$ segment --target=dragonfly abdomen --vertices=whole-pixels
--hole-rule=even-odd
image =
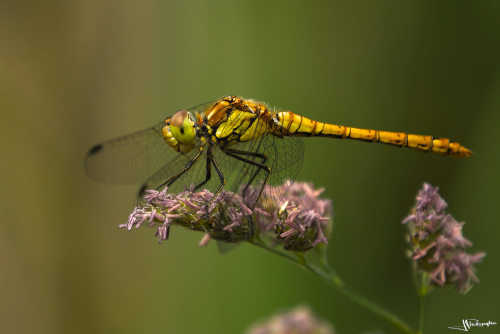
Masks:
[[[471,156],[472,152],[458,143],[446,138],[436,138],[432,136],[409,134],[401,132],[396,132],[382,131],[371,129],[363,129],[319,122],[291,112],[279,112],[274,115],[274,121],[277,126],[274,132],[275,135],[284,136],[314,136],[331,137],[341,139],[352,139],[370,142],[377,142],[402,147],[407,147],[421,151],[453,156],[462,157]]]

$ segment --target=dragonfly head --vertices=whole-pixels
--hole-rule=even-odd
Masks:
[[[184,153],[190,152],[195,143],[196,133],[193,120],[191,114],[184,110],[180,110],[175,113],[172,117],[165,120],[166,125],[163,130],[163,135],[166,140],[168,144],[178,151]]]

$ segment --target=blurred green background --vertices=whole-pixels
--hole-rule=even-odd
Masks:
[[[107,186],[89,181],[82,165],[87,150],[98,142],[148,127],[180,108],[186,108],[230,94],[253,98],[323,121],[346,125],[451,137],[475,151],[475,157],[461,160],[380,145],[318,138],[307,139],[305,162],[299,178],[326,188],[324,195],[334,200],[335,226],[328,253],[336,270],[353,288],[395,312],[414,325],[416,304],[404,242],[405,228],[400,222],[414,203],[414,197],[424,180],[439,186],[453,216],[466,223],[463,234],[474,243],[472,250],[488,252],[485,260],[477,266],[481,282],[464,297],[451,288],[433,293],[426,302],[426,333],[443,333],[466,317],[500,322],[499,172],[500,116],[500,3],[496,1],[335,1],[331,2],[237,1],[42,1],[0,1],[0,88],[2,175],[0,242],[0,332],[5,333],[241,333],[250,324],[277,311],[305,303],[342,333],[384,332],[395,333],[394,329],[331,289],[318,278],[279,258],[247,244],[225,255],[219,255],[214,244],[198,249],[200,234],[174,227],[169,241],[159,245],[150,228],[131,232],[117,229],[118,224],[125,222],[134,204],[137,186]],[[498,326],[476,331],[489,334],[500,330]]]

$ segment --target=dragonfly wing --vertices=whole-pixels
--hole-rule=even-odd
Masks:
[[[175,175],[183,170],[199,151],[199,145],[196,145],[189,153],[183,154],[179,153],[147,179],[141,189],[161,190],[165,184],[165,182]],[[184,190],[192,185],[199,184],[205,176],[205,161],[206,158],[203,154],[189,169],[172,184],[169,187],[168,192],[177,193]]]
[[[241,242],[235,243],[230,243],[216,240],[218,241],[216,243],[218,252],[222,254],[226,254],[235,249],[240,245],[241,245]]]
[[[266,135],[258,139],[247,142],[243,142],[230,146],[231,148],[245,152],[257,153],[261,156],[265,156],[266,160],[258,156],[244,155],[239,156],[254,162],[266,165],[271,168],[271,172],[267,181],[267,185],[273,186],[265,189],[270,197],[277,201],[281,200],[291,186],[290,182],[285,182],[286,180],[295,181],[302,166],[304,155],[304,144],[302,138],[298,137],[278,137],[271,135]],[[250,163],[247,163],[227,156],[222,158],[221,169],[231,171],[228,175],[227,188],[234,192],[241,192],[249,184],[256,188],[260,188],[265,180],[267,173],[262,169]]]
[[[295,181],[299,173],[303,163],[304,157],[304,143],[302,138],[298,137],[282,137],[282,138],[271,135],[267,135],[262,140],[262,152],[268,157],[267,164],[271,169],[271,173],[267,184],[276,188],[273,192],[273,197],[276,197],[276,199],[281,200],[287,191],[291,184],[285,185],[285,180]]]
[[[163,122],[151,128],[121,137],[107,141],[92,148],[87,155],[85,163],[87,173],[91,179],[101,182],[107,183],[124,184],[134,184],[142,182],[170,161],[176,159],[180,154],[176,152],[165,143],[161,134]]]

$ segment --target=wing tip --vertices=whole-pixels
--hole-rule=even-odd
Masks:
[[[102,150],[103,146],[102,144],[98,144],[94,146],[88,151],[88,156],[93,155],[97,153]]]

